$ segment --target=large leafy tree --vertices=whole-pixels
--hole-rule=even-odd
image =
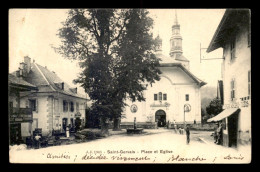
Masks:
[[[221,105],[221,100],[217,98],[214,98],[209,104],[206,108],[206,111],[209,116],[209,117],[213,117],[217,115],[221,112],[223,111],[222,104]]]
[[[66,58],[78,60],[83,71],[78,78],[73,81],[80,83],[93,101],[91,111],[99,116],[101,124],[101,130],[102,134],[107,134],[108,130],[107,121],[114,119],[115,129],[118,122],[115,121],[121,116],[122,108],[126,106],[125,101],[128,98],[134,101],[144,101],[143,92],[146,88],[147,84],[151,84],[160,79],[159,74],[162,72],[157,68],[159,61],[153,53],[157,43],[152,37],[151,29],[154,21],[148,15],[148,11],[144,9],[73,9],[69,11],[68,16],[62,27],[59,31],[59,36],[63,43],[56,50]]]

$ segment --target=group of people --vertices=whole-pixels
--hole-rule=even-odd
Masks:
[[[178,133],[182,135],[184,134],[185,131],[186,133],[186,143],[189,144],[190,140],[190,125],[185,125],[183,129],[182,127],[177,128],[177,126],[174,122],[174,129],[175,133],[176,133],[180,132]]]

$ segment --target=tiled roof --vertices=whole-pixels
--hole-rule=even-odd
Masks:
[[[71,87],[61,79],[55,73],[40,65],[36,63],[32,63],[32,67],[30,72],[29,73],[27,78],[25,79],[29,82],[39,87],[39,91],[46,92],[59,92],[68,95],[86,99],[86,96],[82,95],[78,93],[75,93],[70,90]],[[64,82],[64,90],[63,90],[56,85],[55,83],[62,83],[60,82]]]
[[[37,87],[36,86],[29,83],[24,80],[23,78],[15,76],[14,74],[9,74],[8,79],[9,85],[15,85],[24,87],[28,87],[30,89],[35,89],[36,91]]]

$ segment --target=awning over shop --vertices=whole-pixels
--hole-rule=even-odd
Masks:
[[[214,117],[207,120],[207,122],[212,122],[219,121],[230,116],[231,115],[241,110],[238,108],[230,108],[228,109],[223,110],[220,114],[219,114]]]

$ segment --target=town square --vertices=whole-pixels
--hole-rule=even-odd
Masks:
[[[108,9],[9,9],[9,64],[8,85],[9,163],[184,163],[227,164],[231,163],[246,164],[251,162],[251,23],[251,11],[247,9]]]

